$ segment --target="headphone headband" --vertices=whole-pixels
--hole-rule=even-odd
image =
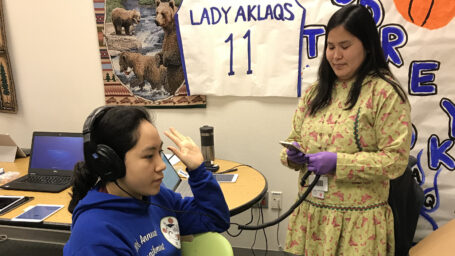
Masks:
[[[92,112],[86,119],[83,126],[84,150],[85,161],[90,171],[95,171],[103,181],[113,181],[124,176],[126,172],[124,162],[112,148],[104,144],[97,144],[92,141],[92,135],[95,123],[106,114],[106,112],[113,108],[112,106],[101,106],[92,111]]]
[[[93,128],[93,126],[96,120],[104,115],[109,109],[113,108],[114,107],[106,106],[100,106],[102,107],[98,107],[92,111],[86,119],[83,126],[83,134],[89,134],[92,132]]]

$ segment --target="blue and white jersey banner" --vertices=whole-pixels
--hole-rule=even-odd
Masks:
[[[300,66],[302,53],[303,33],[305,18],[305,8],[298,2],[294,0],[183,0],[175,17],[177,24],[177,29],[188,94],[250,96],[280,96],[295,97],[300,96],[301,70]]]

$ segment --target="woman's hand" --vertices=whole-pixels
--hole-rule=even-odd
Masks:
[[[317,153],[311,154],[307,154],[306,157],[308,157],[308,171],[312,171],[313,172],[317,175],[321,175],[333,173],[336,171],[337,155],[336,153],[330,152],[319,152]]]
[[[287,155],[287,159],[292,162],[299,165],[303,165],[307,163],[308,159],[306,158],[304,153],[298,150],[292,148],[286,150]],[[298,148],[300,148],[300,145],[296,142],[295,141],[291,143]]]
[[[204,160],[202,153],[200,149],[194,142],[190,137],[183,135],[175,129],[171,127],[169,131],[165,131],[164,134],[169,138],[176,144],[178,148],[172,146],[166,147],[171,151],[185,164],[190,171],[195,169],[201,165]]]

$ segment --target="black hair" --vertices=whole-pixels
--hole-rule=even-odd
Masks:
[[[319,110],[329,105],[332,98],[332,92],[337,77],[327,60],[326,54],[328,33],[333,29],[339,26],[343,26],[343,28],[360,40],[366,52],[366,56],[363,62],[357,71],[356,79],[350,91],[346,104],[348,103],[347,110],[352,109],[356,103],[360,94],[362,83],[366,76],[370,74],[378,76],[389,83],[398,94],[403,101],[407,102],[407,98],[406,94],[398,83],[394,79],[393,75],[385,59],[378,32],[373,17],[366,7],[359,5],[349,5],[340,9],[334,13],[328,22],[326,32],[323,57],[320,64],[318,72],[318,84],[316,94],[310,104],[310,114],[314,114]]]
[[[108,109],[102,116],[98,117],[93,121],[90,139],[93,143],[106,145],[113,149],[124,162],[126,153],[137,143],[139,136],[138,128],[141,122],[145,120],[153,124],[153,121],[146,109],[142,107],[122,106],[116,106]],[[72,186],[71,200],[68,207],[68,211],[72,213],[74,209],[80,200],[85,197],[89,190],[96,185],[98,181],[104,183],[98,176],[95,171],[90,169],[85,162],[78,162],[74,168]],[[84,147],[84,151],[89,150]]]

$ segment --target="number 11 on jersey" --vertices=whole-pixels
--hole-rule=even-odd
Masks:
[[[243,39],[247,39],[247,51],[248,65],[248,69],[246,73],[248,75],[253,73],[252,69],[251,68],[251,47],[250,30],[248,30],[243,37]],[[231,76],[235,74],[235,73],[233,70],[233,53],[234,49],[233,38],[233,34],[231,33],[225,41],[225,43],[229,43],[230,45],[230,55],[229,53],[230,59],[230,65],[228,75]]]

